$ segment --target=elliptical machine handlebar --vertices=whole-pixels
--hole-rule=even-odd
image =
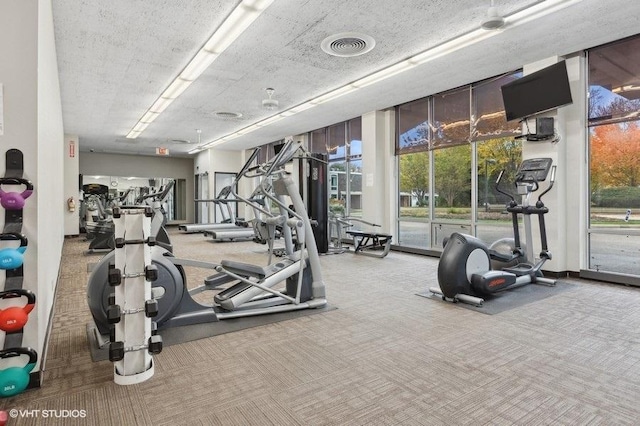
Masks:
[[[502,178],[505,172],[504,168],[499,174],[497,179],[496,180],[495,187],[496,191],[510,198],[511,202],[510,201],[509,205],[513,205],[517,204],[515,197],[511,194],[500,189],[499,185]]]
[[[148,199],[152,199],[154,201],[163,201],[168,195],[175,183],[175,180],[171,180],[159,191],[155,192],[144,195],[139,197],[140,203]]]
[[[538,196],[538,200],[536,204],[536,207],[543,207],[544,205],[541,199],[542,197],[552,189],[555,181],[556,173],[556,165],[553,165],[550,172],[550,183],[546,190],[545,190]]]

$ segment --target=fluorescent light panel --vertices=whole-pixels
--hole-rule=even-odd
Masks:
[[[243,129],[243,131],[250,128],[254,130],[261,127],[267,126],[281,120],[282,119],[286,117],[279,114],[268,118],[261,121],[247,128]]]
[[[309,101],[310,104],[317,105],[330,101],[347,94],[353,92],[359,88],[354,86],[355,85],[348,84],[325,94],[315,98]]]
[[[406,60],[395,64],[370,75],[360,79],[352,83],[351,86],[358,88],[362,88],[378,82],[396,75],[416,66],[410,60]]]
[[[420,65],[452,53],[463,48],[473,45],[501,33],[501,31],[489,30],[478,28],[441,44],[428,49],[409,58],[320,96],[242,129],[230,135],[212,141],[202,147],[191,150],[189,154],[200,152],[206,148],[212,147],[255,130],[323,103],[330,101],[364,87],[374,84]],[[506,17],[506,29],[515,27],[555,12],[578,3],[583,0],[545,0],[541,2]]]
[[[505,18],[507,28],[508,27],[517,26],[545,16],[578,3],[583,0],[546,0],[515,13]]]
[[[149,124],[161,113],[195,81],[215,60],[225,50],[237,39],[274,0],[244,0],[238,5],[218,28],[211,37],[185,67],[180,74],[164,91],[127,135],[126,138],[135,139],[145,130],[147,126],[139,127],[141,123]]]

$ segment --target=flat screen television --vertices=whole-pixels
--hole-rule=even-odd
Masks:
[[[565,61],[562,61],[501,86],[501,89],[505,111],[507,121],[520,119],[567,105],[572,103],[572,99],[566,65]]]

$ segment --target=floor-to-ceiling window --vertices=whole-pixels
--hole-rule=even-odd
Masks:
[[[590,199],[588,240],[588,270],[597,272],[640,276],[640,183],[640,36],[588,50],[589,79],[589,181]],[[625,282],[624,277],[619,277],[620,282]]]
[[[329,209],[331,213],[339,216],[362,217],[362,152],[361,129],[361,118],[359,117],[350,120],[312,131],[310,149],[314,153],[328,153],[328,183]]]
[[[330,181],[335,184],[330,186],[329,197],[329,207],[330,211],[338,215],[348,215],[348,190],[347,185],[348,181],[346,131],[344,122],[327,127],[327,149],[329,160],[329,173]]]
[[[363,184],[362,169],[362,157],[361,118],[359,117],[346,122],[348,178],[348,216],[362,218],[362,188]]]
[[[500,89],[502,85],[522,76],[522,72],[516,72],[472,84],[472,114],[471,139],[475,142],[476,162],[476,202],[475,235],[489,244],[512,234],[511,217],[505,211],[505,205],[510,199],[496,190],[497,177],[503,172],[500,184],[500,189],[515,196],[512,183],[518,166],[522,159],[522,141],[513,137],[520,133],[521,127],[518,121],[506,121]]]
[[[510,216],[505,213],[505,204],[509,199],[495,190],[495,180],[503,169],[503,183],[513,182],[514,173],[522,157],[522,142],[514,137],[521,133],[519,122],[506,122],[500,87],[508,82],[521,76],[522,72],[514,72],[397,106],[396,111],[396,149],[398,172],[398,245],[412,248],[441,250],[443,241],[453,232],[473,233],[489,243],[511,236]]]
[[[470,141],[470,86],[434,95],[432,99],[433,103],[432,124],[433,169],[434,211],[432,226],[432,247],[441,248],[444,240],[453,232],[471,233],[471,200],[472,178],[471,173],[472,153]]]
[[[430,211],[429,206],[431,198],[430,186],[429,119],[429,99],[425,98],[398,106],[396,110],[397,135],[396,140],[396,151],[399,173],[398,186],[398,245],[409,247],[424,248],[430,248]]]

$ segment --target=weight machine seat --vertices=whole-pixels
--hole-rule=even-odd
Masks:
[[[375,233],[353,230],[349,230],[345,232],[353,237],[355,248],[355,253],[360,253],[360,254],[383,258],[387,255],[390,249],[392,238],[390,234]]]

